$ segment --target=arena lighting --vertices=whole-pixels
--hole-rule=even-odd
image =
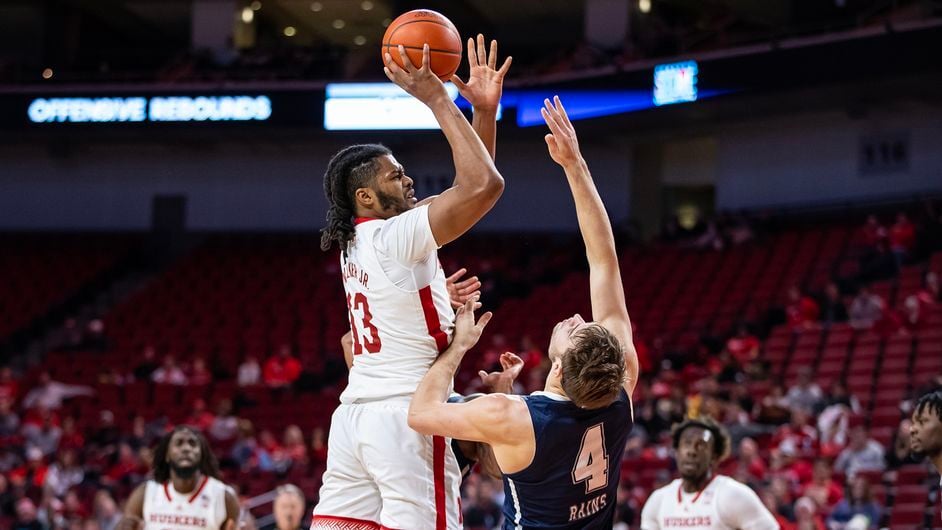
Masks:
[[[677,103],[697,101],[698,97],[697,79],[698,73],[698,64],[694,61],[678,62],[654,66],[654,75],[653,103],[658,106]]]
[[[324,126],[326,130],[371,130],[438,129],[439,126],[430,109],[397,86],[391,83],[333,83],[327,85],[324,109]],[[458,99],[458,90],[453,84],[447,83],[445,87],[452,100]],[[465,103],[463,99],[458,101],[460,107]],[[498,109],[498,120],[502,110]]]
[[[118,97],[36,98],[28,104],[27,115],[31,123],[107,123],[130,122],[169,122],[266,121],[272,114],[272,104],[268,96],[233,95],[229,96],[190,96]]]

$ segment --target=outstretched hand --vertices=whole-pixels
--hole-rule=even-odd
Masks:
[[[456,313],[454,336],[450,347],[460,348],[465,351],[469,350],[478,342],[484,329],[494,314],[490,312],[485,312],[476,322],[474,312],[474,300],[468,300]]]
[[[508,352],[501,354],[499,361],[501,365],[502,370],[489,373],[481,369],[478,374],[484,385],[490,388],[492,392],[512,393],[513,383],[520,374],[524,366],[524,361],[514,353]]]
[[[460,280],[467,272],[467,268],[461,268],[453,274],[445,279],[446,287],[452,307],[455,309],[462,307],[466,302],[473,299],[475,303],[474,307],[475,311],[481,307],[480,298],[481,295],[480,290],[482,284],[476,275],[464,280]]]
[[[478,111],[496,111],[501,100],[503,80],[512,62],[512,57],[507,57],[501,67],[497,69],[497,40],[491,40],[489,53],[485,48],[485,40],[483,34],[477,34],[477,40],[469,38],[467,44],[467,52],[470,69],[467,84],[456,75],[452,76],[451,80],[456,86],[463,97]]]
[[[404,47],[400,45],[397,51],[403,64],[401,68],[393,59],[389,52],[384,53],[384,72],[389,79],[415,98],[430,106],[439,98],[443,97],[448,99],[448,95],[441,80],[430,69],[430,55],[429,44],[424,44],[423,49],[422,64],[418,68],[412,63]]]
[[[577,136],[573,126],[558,96],[554,96],[552,103],[549,99],[544,99],[544,107],[540,109],[542,116],[551,132],[544,137],[551,157],[557,163],[565,168],[581,162],[582,156],[579,148]]]

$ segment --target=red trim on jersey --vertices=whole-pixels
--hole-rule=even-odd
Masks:
[[[351,518],[325,515],[313,515],[311,530],[381,530],[382,527],[377,523],[370,521]]]
[[[358,225],[369,221],[382,220],[378,218],[359,217],[354,218],[354,225]]]
[[[446,530],[446,515],[447,509],[445,503],[446,498],[445,487],[445,439],[440,436],[433,436],[433,466],[435,497],[436,515],[436,530]]]
[[[700,497],[705,490],[715,479],[717,475],[714,475],[704,486],[704,487],[699,490],[692,500],[691,504],[695,503]],[[681,493],[682,487],[682,482],[678,488],[677,499],[679,505],[682,501]]]
[[[448,341],[446,333],[442,330],[439,316],[432,297],[431,286],[427,286],[419,290],[420,299],[429,334],[435,340],[439,353],[443,352],[448,346]]]
[[[190,498],[189,497],[188,503],[191,503],[197,498],[208,482],[210,476],[205,476],[202,481],[200,485]]]
[[[170,483],[166,482],[163,485],[165,494],[168,501],[172,503],[172,498],[169,492],[168,484]]]

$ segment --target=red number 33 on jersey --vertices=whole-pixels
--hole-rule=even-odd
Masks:
[[[354,355],[359,355],[363,353],[364,349],[371,354],[379,352],[381,348],[381,340],[377,329],[371,321],[372,317],[367,299],[362,293],[357,293],[352,296],[348,294],[347,299],[353,342],[353,351]],[[355,314],[358,310],[363,316],[358,327]]]

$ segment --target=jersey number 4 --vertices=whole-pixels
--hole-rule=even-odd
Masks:
[[[377,328],[371,321],[372,317],[366,297],[361,293],[357,293],[352,296],[348,294],[347,299],[353,343],[353,351],[354,355],[359,355],[363,353],[364,349],[371,354],[379,352],[381,348],[381,342]],[[359,327],[355,317],[355,311],[361,312],[362,318]],[[366,337],[368,332],[369,338]]]
[[[587,494],[607,486],[608,480],[608,458],[604,441],[604,434],[603,423],[598,423],[585,431],[576,461],[572,471],[573,485],[585,481]]]

